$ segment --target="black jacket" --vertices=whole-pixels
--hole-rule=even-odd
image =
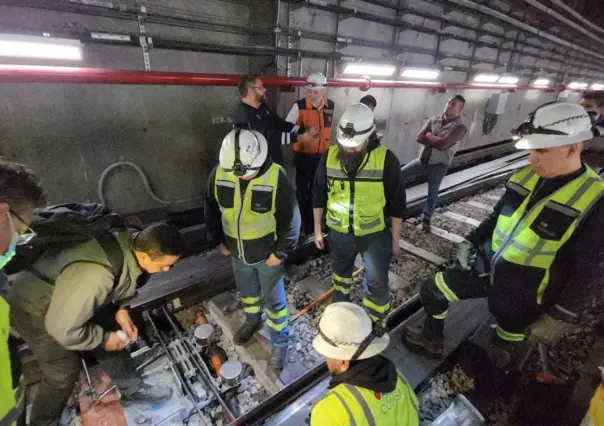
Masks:
[[[295,248],[298,241],[301,222],[299,210],[294,190],[286,174],[281,170],[277,186],[275,219],[277,228],[277,239],[274,245],[268,253],[256,253],[250,254],[246,253],[246,257],[249,263],[256,263],[249,260],[256,256],[258,262],[264,260],[273,252],[283,259],[287,252]],[[216,245],[226,243],[222,225],[220,208],[214,194],[214,188],[216,169],[215,167],[209,176],[205,196],[204,211],[206,228],[212,243]],[[259,177],[264,174],[272,163],[269,158],[259,171]],[[249,181],[240,180],[241,196],[245,193]],[[236,256],[238,247],[226,247]]]
[[[283,159],[282,146],[291,144],[297,141],[297,136],[305,131],[303,128],[288,122],[269,110],[266,104],[261,104],[257,109],[243,102],[239,102],[233,113],[233,121],[234,125],[248,127],[249,129],[257,131],[264,135],[268,144],[268,153],[270,158],[278,164],[283,165]]]
[[[342,374],[334,376],[330,382],[329,389],[333,388],[340,384],[348,384],[381,393],[390,393],[396,388],[398,376],[395,365],[389,360],[381,355],[377,355],[363,360],[353,362],[349,369]]]
[[[548,306],[548,313],[560,319],[567,320],[572,320],[575,314],[580,314],[589,306],[596,295],[602,295],[604,291],[604,232],[604,198],[602,198],[592,208],[578,228],[567,242],[559,250],[551,267],[550,278],[547,291],[544,295],[544,306]],[[506,197],[513,196],[507,192],[496,205],[493,212],[474,230],[465,238],[480,249],[481,253],[485,258],[489,258],[488,248],[500,213]],[[531,208],[540,200],[552,194],[566,184],[586,171],[584,165],[580,170],[569,175],[544,180],[540,179],[537,184],[538,189],[529,202],[527,209]],[[518,281],[522,281],[522,277],[518,277]]]
[[[400,163],[394,154],[388,149],[385,161],[383,180],[386,203],[384,211],[384,217],[390,217],[403,218],[405,214],[406,204],[406,197],[404,185],[400,173]],[[322,157],[316,172],[315,177],[313,193],[313,208],[326,208],[328,196],[328,185],[326,164],[327,162],[327,153]],[[370,153],[380,146],[380,141],[375,131],[371,137],[367,150]]]

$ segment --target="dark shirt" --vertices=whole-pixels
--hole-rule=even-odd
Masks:
[[[301,222],[300,215],[294,190],[288,178],[283,170],[281,170],[278,179],[275,211],[275,215],[277,230],[277,239],[275,243],[275,252],[280,255],[286,255],[284,254],[295,247],[298,240]],[[217,201],[214,195],[214,188],[216,169],[215,167],[211,172],[206,189],[204,209],[206,229],[211,239],[213,244],[217,245],[225,242],[220,209]],[[240,196],[244,195],[250,181],[240,180]],[[258,173],[260,177],[265,173],[272,162],[268,159]]]
[[[386,205],[384,211],[384,217],[390,217],[403,218],[405,214],[406,204],[406,197],[404,185],[400,175],[400,163],[394,154],[389,149],[386,155],[383,179],[384,191],[386,201]],[[327,153],[322,157],[316,172],[315,177],[313,193],[313,208],[326,208],[328,197],[328,184],[326,164],[327,162]],[[371,137],[367,150],[369,154],[375,149],[380,146],[380,141],[375,132]],[[355,178],[353,173],[350,178]]]
[[[431,141],[426,138],[426,134],[429,132],[433,133],[431,127],[431,118],[424,125],[418,134],[417,140],[420,144],[441,150],[445,150],[449,148],[464,137],[467,131],[466,126],[462,123],[454,128],[446,134],[438,137],[437,141]],[[445,126],[458,117],[450,119],[443,117],[443,127]]]
[[[377,355],[366,359],[352,362],[350,368],[344,373],[334,376],[330,382],[329,388],[333,388],[340,384],[348,384],[360,387],[377,392],[384,393],[392,392],[396,388],[398,377],[397,371],[395,365],[388,359],[380,355]]]
[[[559,250],[551,267],[549,285],[556,295],[553,301],[550,314],[563,319],[567,319],[568,313],[579,314],[590,304],[592,300],[601,298],[604,290],[604,234],[604,198],[601,198],[592,208],[570,238]],[[538,189],[529,201],[527,209],[531,208],[542,199],[549,196],[566,184],[581,175],[586,170],[584,165],[580,170],[571,174],[550,179],[540,179],[537,184]],[[476,246],[480,246],[485,242],[490,242],[497,223],[497,219],[502,207],[502,199],[496,205],[493,212],[474,230],[465,238]]]
[[[278,164],[283,165],[283,159],[282,146],[297,142],[297,135],[303,133],[304,129],[283,119],[276,114],[270,111],[267,105],[263,103],[257,109],[243,102],[240,102],[235,109],[232,116],[234,125],[247,127],[252,130],[260,132],[267,139],[269,157]]]

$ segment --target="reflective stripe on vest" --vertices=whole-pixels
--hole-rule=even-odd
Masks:
[[[589,166],[584,173],[559,189],[551,195],[539,201],[527,212],[527,206],[540,178],[528,167],[514,174],[507,184],[507,189],[524,198],[522,202],[510,216],[500,214],[491,241],[491,248],[494,254],[491,261],[491,280],[493,281],[497,261],[502,258],[506,261],[523,266],[542,269],[544,273],[538,288],[537,295],[537,303],[541,304],[543,295],[549,282],[549,271],[558,251],[568,240],[586,215],[604,194],[604,182]],[[565,218],[566,227],[557,231],[561,234],[556,236],[547,220],[539,215],[545,210]],[[548,238],[537,233],[534,229],[538,230]]]
[[[333,117],[333,113],[334,105],[332,101],[325,99],[325,105],[321,110],[314,108],[309,99],[303,99],[297,102],[299,113],[297,124],[302,126],[307,129],[315,127],[319,129],[319,134],[318,138],[310,142],[297,142],[293,144],[294,151],[312,154],[323,154],[330,148],[331,129]]]
[[[241,196],[239,179],[231,172],[226,171],[221,167],[217,167],[216,172],[214,190],[214,195],[220,208],[222,225],[225,235],[236,240],[240,256],[245,262],[244,242],[249,241],[259,240],[270,234],[274,235],[273,242],[276,238],[276,221],[275,217],[277,188],[279,175],[281,167],[274,162],[264,174],[249,181],[244,196]],[[224,194],[228,194],[228,204],[221,203],[220,190]],[[270,208],[265,208],[270,201]]]
[[[417,400],[415,394],[405,381],[398,377],[396,388],[391,393],[381,393],[348,384],[341,384],[332,389],[319,404],[318,408],[330,413],[332,417],[346,416],[346,418],[338,419],[338,423],[360,426],[416,426],[419,422],[417,411]]]
[[[349,177],[343,169],[338,158],[339,146],[331,146],[328,152],[327,161],[328,196],[326,222],[331,229],[341,233],[353,233],[357,236],[371,234],[385,229],[384,209],[386,202],[383,183],[385,162],[387,151],[386,147],[380,146],[365,155],[357,173],[355,177]]]

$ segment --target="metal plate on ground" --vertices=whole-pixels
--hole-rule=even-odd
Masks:
[[[401,250],[405,251],[430,263],[437,266],[441,266],[447,262],[443,257],[439,256],[421,248],[417,247],[400,238],[399,243]]]
[[[465,202],[465,203],[470,206],[486,211],[490,213],[494,210],[492,206],[488,205],[472,200],[469,200]]]
[[[414,388],[426,380],[451,353],[488,317],[487,299],[476,299],[456,302],[451,304],[445,324],[445,339],[444,356],[440,359],[430,359],[414,353],[402,344],[401,337],[402,331],[405,326],[423,324],[426,315],[423,309],[399,326],[390,333],[390,343],[384,355],[395,363],[398,370],[404,374],[409,384]]]

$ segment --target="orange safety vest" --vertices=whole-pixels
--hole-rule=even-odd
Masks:
[[[326,104],[321,110],[315,109],[308,99],[302,99],[297,102],[299,113],[297,124],[302,126],[307,129],[314,127],[319,127],[319,141],[315,140],[307,143],[303,142],[297,142],[293,144],[294,151],[312,154],[318,153],[321,154],[325,153],[330,147],[331,129],[335,104],[328,98]]]

